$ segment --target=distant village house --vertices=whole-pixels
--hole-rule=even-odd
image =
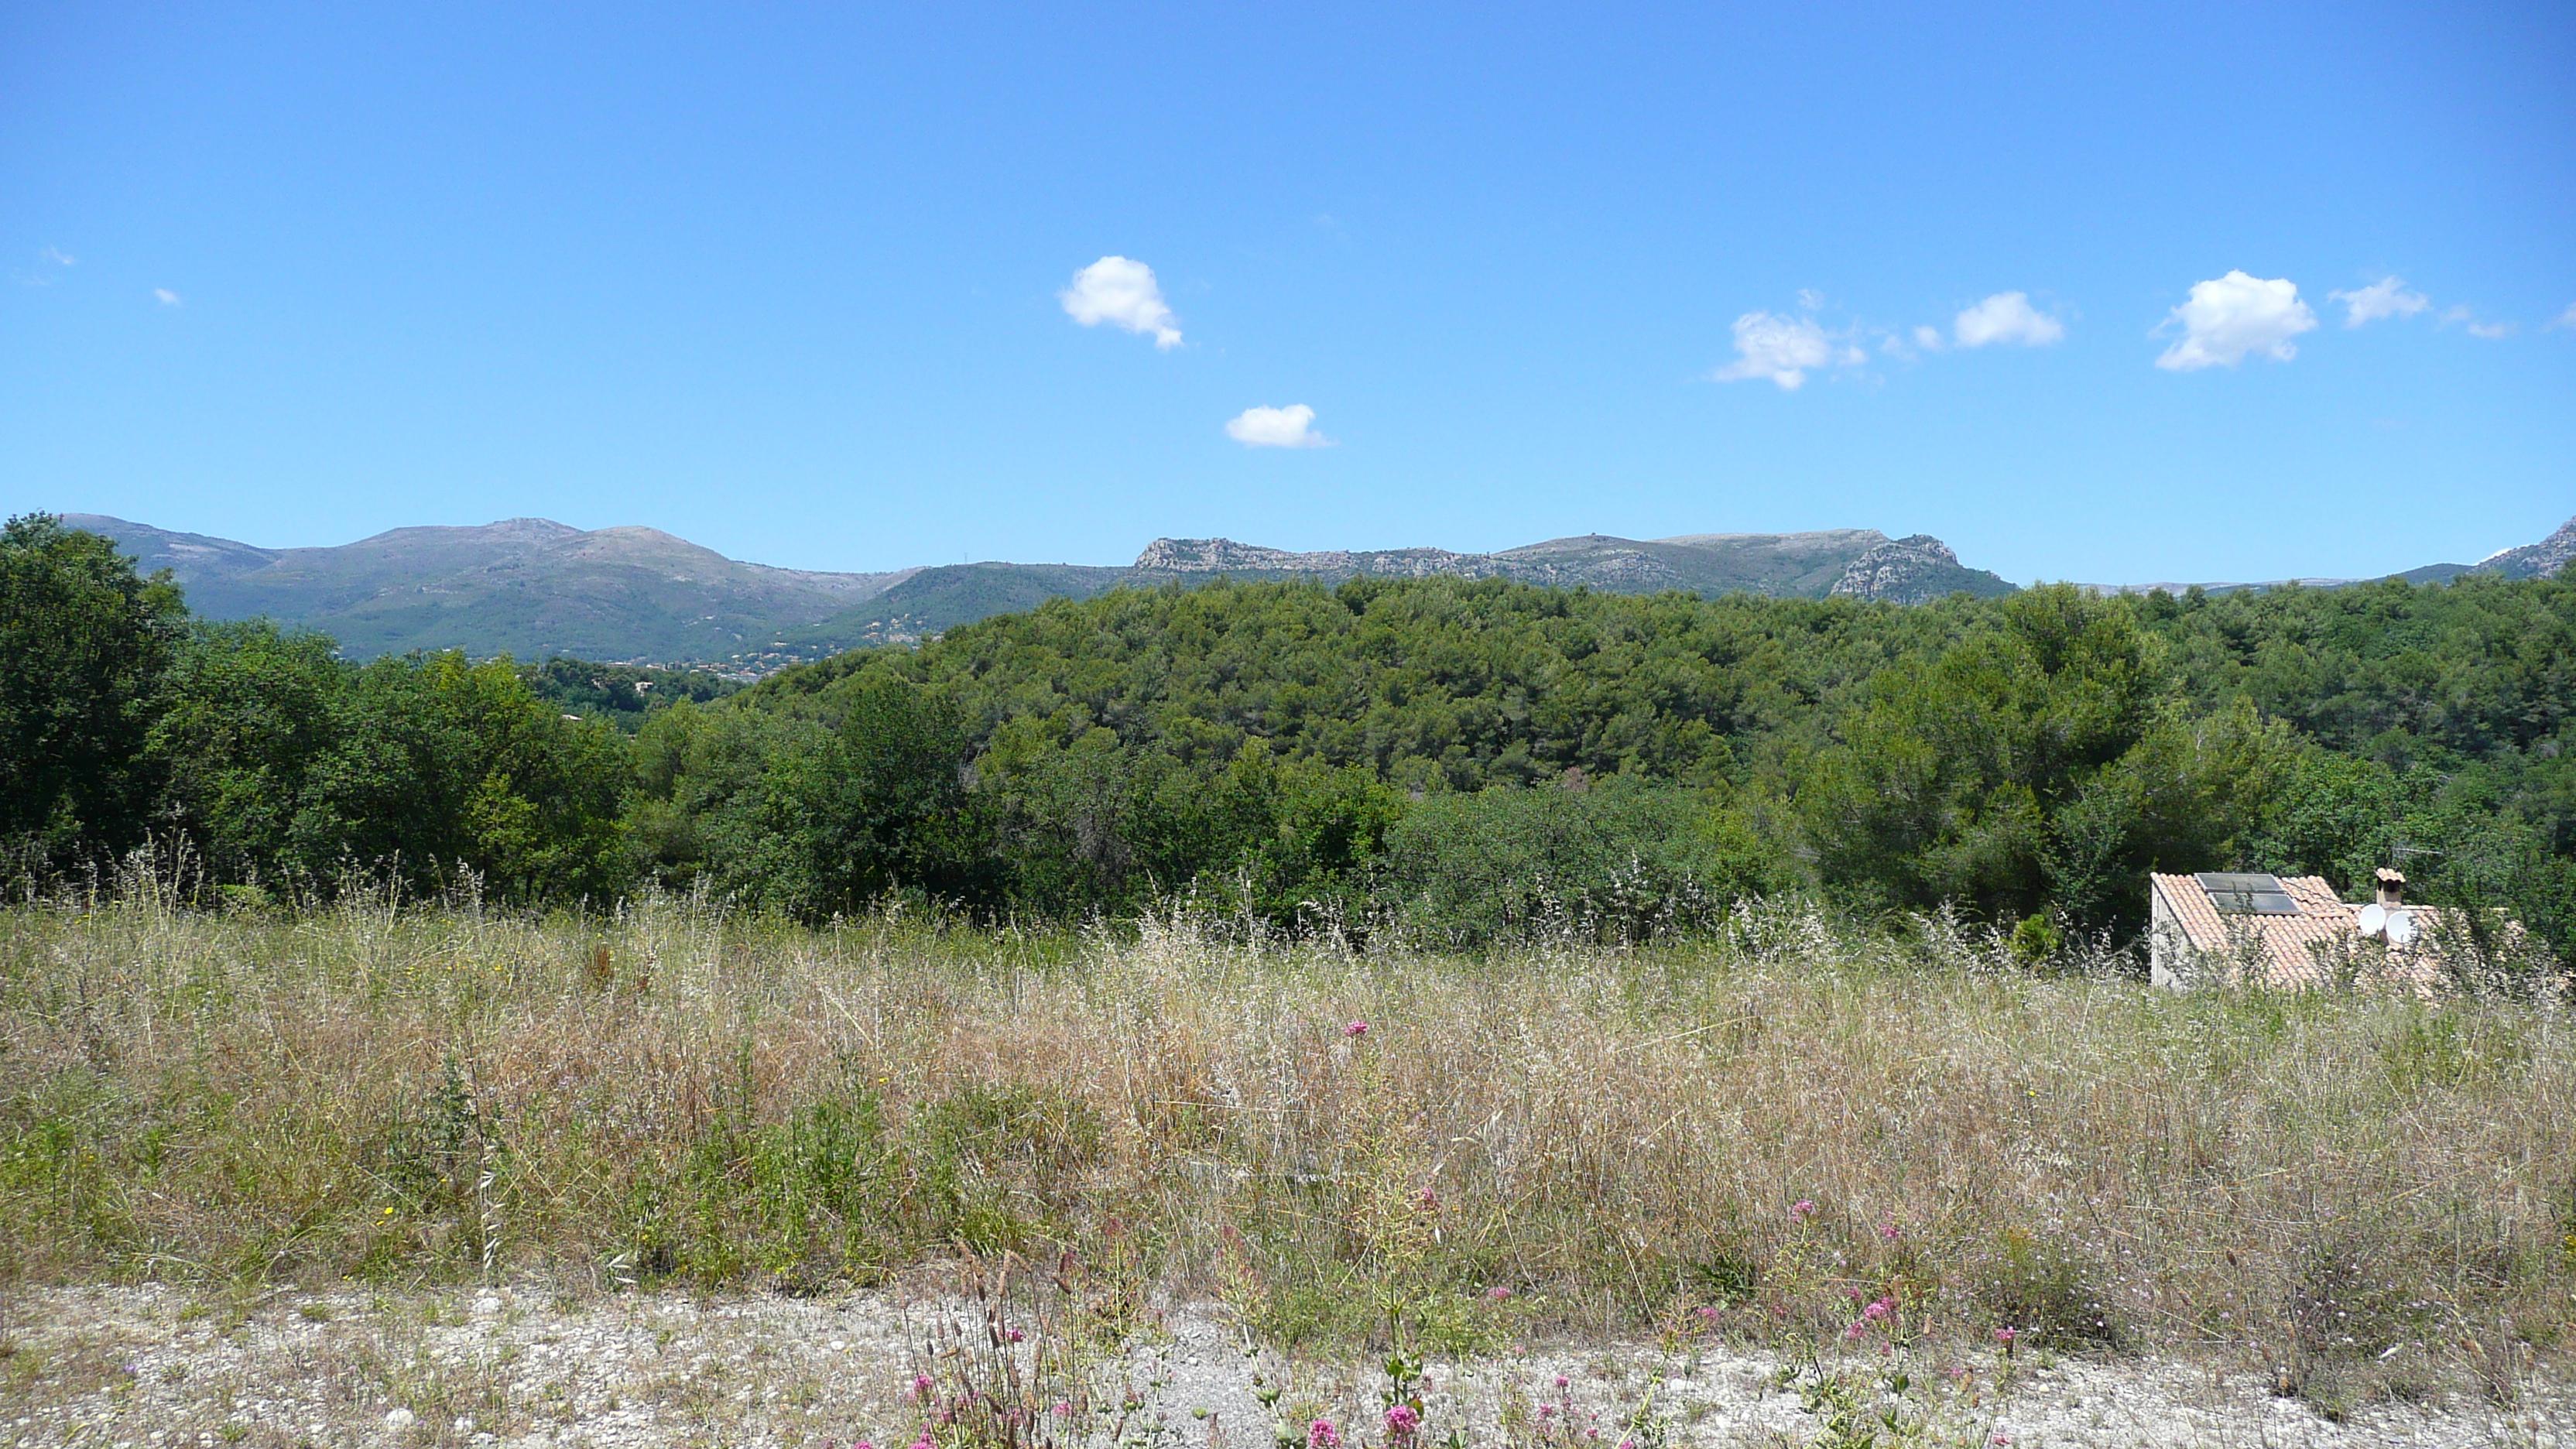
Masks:
[[[2391,868],[2376,872],[2376,900],[2363,904],[2343,902],[2323,878],[2212,872],[2151,876],[2150,963],[2153,984],[2174,989],[2218,983],[2297,989],[2335,983],[2341,975],[2361,970],[2392,984],[2428,988],[2441,979],[2444,964],[2435,952],[2441,914],[2434,908],[2404,903],[2404,876]]]

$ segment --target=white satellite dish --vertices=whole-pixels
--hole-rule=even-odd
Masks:
[[[2382,937],[2387,928],[2390,913],[2384,905],[2374,902],[2361,908],[2356,917],[2356,927],[2360,934],[2366,937]]]
[[[2385,929],[2387,939],[2391,945],[2401,947],[2411,945],[2416,939],[2418,932],[2412,913],[2404,908],[2396,908],[2388,910]]]

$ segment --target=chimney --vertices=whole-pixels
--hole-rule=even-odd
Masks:
[[[2399,872],[2390,868],[2380,868],[2375,873],[2377,892],[2377,903],[2384,907],[2394,908],[2402,905],[2405,877]]]

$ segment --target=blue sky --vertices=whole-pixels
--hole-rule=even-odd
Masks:
[[[344,542],[390,526],[542,514],[584,527],[643,522],[764,563],[857,570],[977,558],[1122,563],[1154,535],[1219,535],[1287,547],[1499,547],[1592,530],[1635,537],[1851,526],[1932,533],[2013,579],[2213,579],[2378,573],[2534,540],[2576,512],[2576,7],[2552,4],[1923,7],[1213,7],[81,4],[18,0],[0,28],[0,510],[96,511],[271,545]]]

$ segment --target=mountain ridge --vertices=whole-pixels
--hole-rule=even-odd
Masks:
[[[2179,593],[2195,588],[2214,593],[2288,587],[2341,588],[2390,578],[2416,584],[2442,582],[2463,576],[2480,575],[2512,579],[2553,577],[2576,558],[2576,516],[2537,543],[2501,548],[2475,564],[2436,563],[2377,577],[2305,577],[2252,582],[2166,582],[2120,585],[2084,585],[2108,593],[2141,594],[2157,590]]]
[[[1787,534],[1704,534],[1672,539],[1634,540],[1599,534],[1572,536],[1490,553],[1459,553],[1433,548],[1368,551],[1289,552],[1225,539],[1156,539],[1131,566],[1138,574],[1407,578],[1441,576],[1468,578],[1502,577],[1538,585],[1648,592],[1676,589],[1704,594],[1743,591],[1780,595],[1839,596],[1917,603],[1958,591],[1987,596],[2012,591],[2012,585],[1988,571],[1964,569],[1948,546],[1926,534],[1893,541],[1877,530],[1832,530]]]
[[[637,525],[585,531],[546,519],[508,519],[481,526],[418,526],[393,529],[343,546],[272,549],[95,515],[66,514],[63,522],[110,537],[147,570],[169,567],[197,611],[220,620],[264,616],[329,633],[354,657],[442,646],[534,657],[570,653],[608,662],[705,663],[729,660],[791,628],[824,620],[916,573],[830,574],[738,562],[671,534]]]
[[[445,647],[534,659],[565,653],[603,662],[713,666],[747,676],[856,647],[911,642],[993,615],[1132,586],[1193,586],[1219,579],[1492,578],[1631,594],[1677,590],[1707,597],[1736,592],[1918,604],[1959,592],[1991,597],[2015,591],[1998,574],[1964,566],[1946,542],[1925,533],[1896,538],[1871,528],[1777,534],[1705,533],[1644,540],[1580,534],[1484,553],[1422,548],[1292,551],[1220,538],[1155,538],[1127,566],[982,562],[862,573],[788,569],[741,561],[643,524],[584,530],[544,518],[511,518],[475,526],[407,525],[339,546],[273,549],[98,515],[64,514],[64,524],[110,536],[147,571],[170,568],[198,613],[218,620],[264,616],[331,634],[352,658]],[[2394,576],[2426,582],[2471,573],[2530,578],[2559,572],[2576,553],[2576,518],[2541,542],[2501,550],[2475,565],[2435,564]],[[2189,585],[2106,586],[2121,593]],[[2359,580],[2295,580],[2318,587]]]

